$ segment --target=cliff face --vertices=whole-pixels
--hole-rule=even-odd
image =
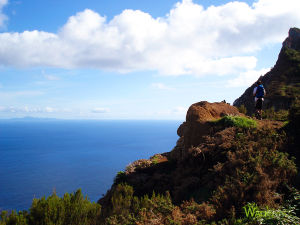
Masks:
[[[284,110],[288,110],[296,99],[300,97],[300,93],[299,89],[300,85],[300,30],[297,28],[291,28],[289,31],[289,35],[284,42],[277,61],[275,65],[270,72],[259,78],[263,83],[265,87],[267,94],[265,97],[264,109],[273,108],[277,111],[282,109]],[[238,107],[242,105],[246,107],[248,116],[254,112],[254,102],[252,94],[255,84],[251,85],[239,98],[234,101],[233,105]]]
[[[225,103],[209,103],[205,101],[197,103],[190,106],[187,112],[186,118],[186,122],[181,124],[177,131],[178,136],[180,137],[178,141],[176,146],[170,154],[170,157],[175,160],[180,159],[182,155],[183,155],[193,146],[197,146],[205,140],[205,136],[212,134],[213,130],[213,125],[209,122],[211,121],[219,119],[224,116],[229,115],[235,115],[233,116],[241,115],[237,109],[237,108],[231,106]]]
[[[296,28],[291,28],[289,31],[289,35],[283,43],[283,47],[285,47],[290,48],[295,50],[300,51],[300,29]]]

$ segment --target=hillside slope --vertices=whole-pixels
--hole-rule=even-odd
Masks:
[[[296,99],[300,99],[300,29],[296,28],[291,28],[289,31],[289,35],[283,43],[283,45],[278,57],[278,59],[274,67],[266,74],[260,78],[265,86],[267,94],[265,98],[264,108],[266,109],[274,107],[275,111],[282,110],[288,110]],[[255,83],[247,89],[239,98],[234,101],[233,105],[239,107],[243,104],[247,110],[247,114],[250,115],[254,112],[254,101],[252,95]]]
[[[138,160],[127,167],[125,171],[118,174],[112,187],[108,192],[99,202],[102,206],[102,212],[103,218],[114,218],[121,223],[127,223],[126,217],[119,217],[115,212],[115,207],[123,202],[127,197],[129,209],[125,212],[132,212],[133,202],[146,195],[151,196],[153,192],[161,194],[169,193],[173,204],[180,206],[179,210],[182,216],[186,215],[187,205],[191,204],[195,207],[201,208],[205,212],[190,213],[194,221],[200,221],[204,219],[205,223],[230,217],[236,214],[241,216],[242,207],[249,202],[255,202],[261,206],[277,207],[284,202],[289,194],[289,190],[297,173],[296,165],[286,152],[285,148],[287,140],[282,122],[264,120],[260,121],[253,120],[240,113],[236,108],[225,103],[217,103],[199,102],[191,106],[187,113],[186,120],[178,129],[179,138],[175,147],[171,152],[155,155],[149,159]],[[172,208],[168,213],[158,212],[160,223],[154,223],[150,222],[146,224],[172,224],[164,221],[174,213]],[[135,212],[134,221],[142,220],[140,213]],[[130,189],[131,197],[126,196]],[[185,224],[195,224],[189,222]]]

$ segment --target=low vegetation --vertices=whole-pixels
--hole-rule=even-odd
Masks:
[[[90,202],[87,197],[83,196],[80,189],[73,194],[66,193],[62,198],[58,197],[55,192],[47,198],[43,197],[40,199],[33,199],[31,207],[28,211],[13,212],[2,211],[0,217],[0,225],[71,225],[99,224],[99,218],[101,211],[101,207],[99,204]]]
[[[262,113],[262,118],[264,119],[280,121],[288,121],[288,117],[289,113],[288,110],[283,110],[275,111],[274,107],[269,109],[263,110]]]
[[[247,114],[247,110],[245,106],[246,105],[242,105],[238,107],[237,107],[240,113],[242,113],[246,115]]]
[[[237,116],[224,116],[224,117],[216,121],[212,121],[217,125],[221,125],[223,127],[230,127],[247,128],[255,128],[257,125],[256,121],[245,117]]]

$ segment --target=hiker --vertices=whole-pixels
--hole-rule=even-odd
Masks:
[[[253,91],[253,95],[255,98],[255,112],[256,118],[261,120],[262,118],[262,107],[264,99],[265,98],[263,98],[266,93],[266,92],[261,80],[259,80],[258,82],[257,80],[256,86]]]

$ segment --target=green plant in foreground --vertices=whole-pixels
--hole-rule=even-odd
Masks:
[[[244,212],[245,216],[244,220],[250,222],[257,222],[258,224],[275,225],[298,225],[300,222],[300,218],[296,216],[294,207],[276,209],[262,208],[262,209],[257,206],[256,203],[249,203],[243,207]]]
[[[43,197],[39,199],[33,199],[32,205],[28,212],[27,211],[19,212],[12,211],[11,214],[5,211],[1,212],[0,219],[0,225],[71,225],[83,225],[98,224],[101,208],[99,204],[90,202],[86,197],[84,197],[80,189],[73,193],[67,193],[61,198],[54,193],[47,198]]]

